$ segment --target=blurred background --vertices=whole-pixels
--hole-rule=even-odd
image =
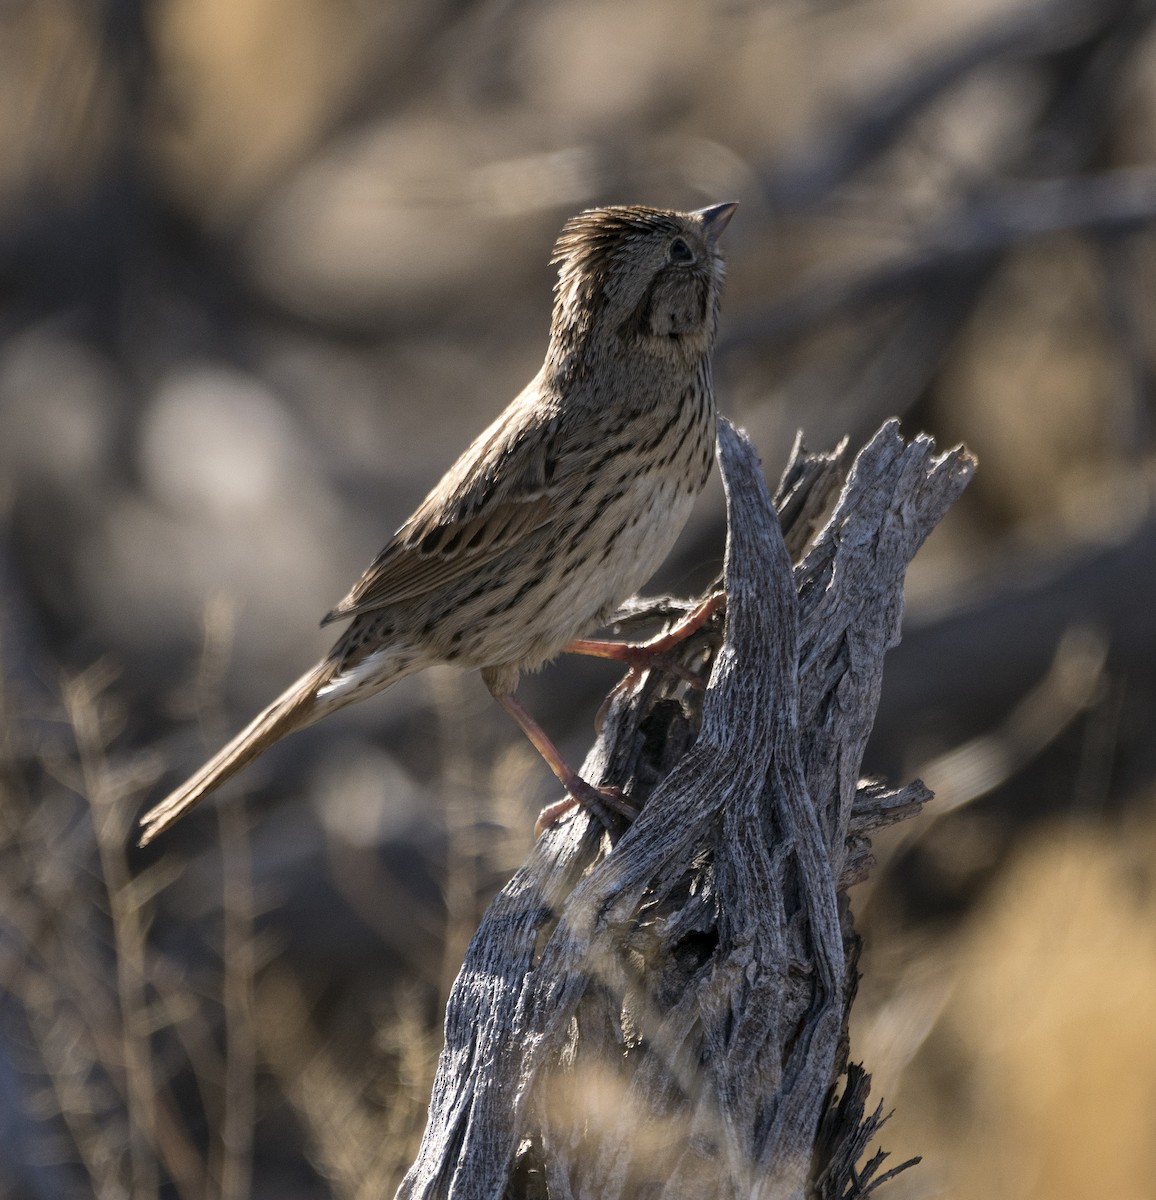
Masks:
[[[773,483],[798,428],[812,449],[864,441],[887,416],[978,453],[979,475],[911,569],[904,643],[892,653],[868,769],[899,783],[920,774],[939,796],[922,817],[878,845],[879,870],[853,897],[866,947],[852,1048],[893,1116],[882,1144],[924,1163],[887,1186],[892,1197],[1149,1197],[1156,1170],[1156,521],[1152,504],[1156,354],[1156,4],[1149,0],[563,0],[162,0],[9,0],[0,6],[0,758],[0,1189],[5,1196],[364,1197],[391,1194],[420,1136],[445,993],[482,907],[529,848],[534,812],[557,796],[545,769],[474,678],[433,671],[292,738],[154,848],[125,852],[137,815],[330,646],[318,623],[443,470],[538,369],[549,328],[552,242],[564,218],[595,203],[742,204],[725,238],[730,267],[716,375],[722,410],[753,433]],[[579,761],[613,669],[567,660],[526,685],[523,699]],[[714,577],[725,535],[716,480],[655,586],[691,593]]]

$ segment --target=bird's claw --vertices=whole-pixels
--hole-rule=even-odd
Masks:
[[[568,787],[569,794],[562,799],[542,809],[535,824],[535,837],[539,836],[568,812],[580,805],[594,815],[612,835],[617,831],[617,822],[610,816],[611,812],[631,823],[638,816],[640,809],[627,799],[622,788],[615,786],[596,787],[579,779]]]

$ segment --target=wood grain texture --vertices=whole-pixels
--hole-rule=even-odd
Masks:
[[[706,690],[698,693],[676,674],[652,671],[613,702],[582,773],[590,781],[622,785],[643,811],[613,844],[584,812],[546,834],[490,908],[472,943],[447,1007],[445,1042],[420,1153],[398,1193],[399,1197],[850,1197],[881,1181],[881,1157],[859,1164],[882,1118],[865,1107],[869,1078],[847,1058],[847,1017],[855,989],[857,946],[845,890],[870,870],[870,832],[916,812],[929,795],[918,781],[898,790],[858,779],[860,762],[877,704],[885,651],[898,640],[906,564],[973,474],[974,460],[961,448],[938,457],[929,438],[901,439],[896,421],[885,425],[845,471],[845,446],[830,455],[808,455],[798,442],[776,497],[781,525],[750,442],[723,420],[717,442],[728,503],[725,630],[709,626],[679,649],[680,664],[710,674]],[[654,605],[665,615],[680,609],[670,600]]]

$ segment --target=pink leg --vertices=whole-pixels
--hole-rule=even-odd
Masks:
[[[497,701],[515,720],[569,794],[566,798],[544,808],[537,819],[535,830],[537,836],[577,804],[585,805],[597,816],[607,807],[629,818],[637,816],[637,810],[626,801],[618,790],[596,788],[581,778],[569,765],[545,732],[513,695],[492,693]]]
[[[611,692],[597,714],[594,728],[600,732],[606,712],[616,696],[632,687],[641,671],[659,664],[692,687],[701,688],[705,685],[699,676],[677,663],[661,661],[664,654],[698,630],[713,614],[725,606],[725,592],[716,592],[707,598],[666,633],[641,643],[634,643],[597,639],[578,639],[564,648],[566,652],[625,662],[629,667],[629,671]]]
[[[597,639],[581,639],[573,641],[564,648],[566,652],[610,659],[625,662],[632,667],[643,667],[651,664],[656,658],[675,647],[699,629],[705,622],[725,605],[725,592],[718,592],[711,595],[667,632],[645,642],[634,643]]]

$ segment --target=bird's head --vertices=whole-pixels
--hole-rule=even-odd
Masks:
[[[558,240],[552,260],[559,268],[552,327],[552,350],[565,354],[579,352],[586,356],[623,347],[632,352],[684,360],[709,353],[717,325],[719,299],[725,271],[718,240],[738,205],[727,202],[691,212],[624,206],[591,209],[568,220]]]

